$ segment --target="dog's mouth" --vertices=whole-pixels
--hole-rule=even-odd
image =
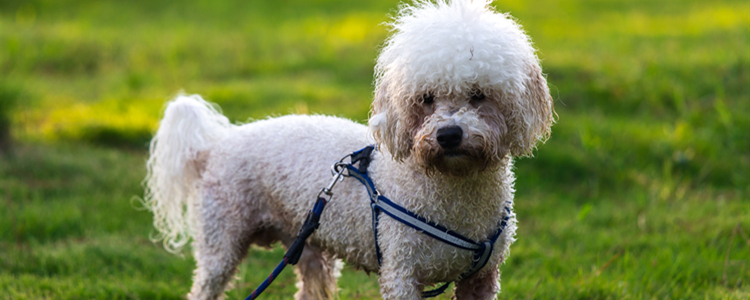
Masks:
[[[428,172],[437,171],[443,174],[455,176],[466,176],[478,173],[486,169],[487,161],[471,152],[464,149],[453,149],[449,150],[444,150],[439,152],[428,161],[430,162],[426,165]]]
[[[458,157],[466,155],[464,153],[458,150],[450,149],[452,150],[447,150],[443,152],[443,155],[446,157],[450,157],[450,158],[454,157]]]

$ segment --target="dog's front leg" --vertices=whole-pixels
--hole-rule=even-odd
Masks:
[[[453,299],[460,300],[485,300],[496,299],[496,295],[500,291],[499,274],[498,265],[488,265],[480,272],[458,282]]]
[[[423,286],[419,281],[415,274],[414,265],[414,261],[407,256],[406,253],[390,253],[386,250],[383,254],[383,259],[379,277],[380,290],[382,298],[386,300],[414,300],[421,299],[421,293]]]

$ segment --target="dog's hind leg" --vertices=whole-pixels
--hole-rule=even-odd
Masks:
[[[196,216],[195,237],[193,245],[195,258],[197,262],[197,268],[194,273],[193,285],[187,299],[213,300],[223,298],[223,293],[234,274],[240,262],[246,256],[250,241],[252,227],[243,215],[247,208],[235,207],[229,203],[238,203],[238,201],[228,201],[230,196],[218,192],[219,188],[204,187],[204,194],[196,210]]]
[[[304,249],[295,271],[299,280],[297,284],[298,291],[295,295],[296,300],[334,299],[336,292],[336,276],[339,271],[336,265],[336,259],[332,256],[311,245],[307,244]]]

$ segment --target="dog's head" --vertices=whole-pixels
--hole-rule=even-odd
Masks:
[[[435,170],[446,174],[459,175],[491,169],[507,155],[518,156],[530,155],[538,141],[548,138],[554,118],[553,104],[534,49],[529,38],[515,21],[508,15],[494,12],[486,0],[438,0],[437,4],[419,1],[414,6],[402,6],[398,16],[389,24],[392,28],[392,35],[385,43],[376,64],[375,93],[369,126],[377,142],[398,160],[412,159],[429,173]]]

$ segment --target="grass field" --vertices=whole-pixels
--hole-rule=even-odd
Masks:
[[[194,263],[188,251],[179,258],[151,241],[151,215],[139,205],[148,141],[155,128],[164,102],[180,91],[201,94],[220,105],[231,119],[238,122],[290,113],[320,113],[337,115],[364,122],[368,115],[374,59],[388,29],[382,25],[399,1],[288,0],[272,1],[174,1],[0,0],[0,128],[7,121],[15,141],[12,151],[0,155],[0,299],[181,299],[189,291]],[[750,3],[746,1],[543,0],[530,2],[505,0],[494,2],[499,10],[512,12],[534,40],[552,91],[559,119],[548,142],[539,148],[534,158],[518,160],[516,206],[519,222],[518,238],[502,271],[502,299],[750,299]],[[243,299],[266,276],[284,253],[281,249],[268,252],[254,248],[241,266],[229,299]],[[340,280],[340,299],[378,299],[377,277],[346,268]],[[264,299],[289,299],[295,291],[293,273],[288,269],[271,287]]]

